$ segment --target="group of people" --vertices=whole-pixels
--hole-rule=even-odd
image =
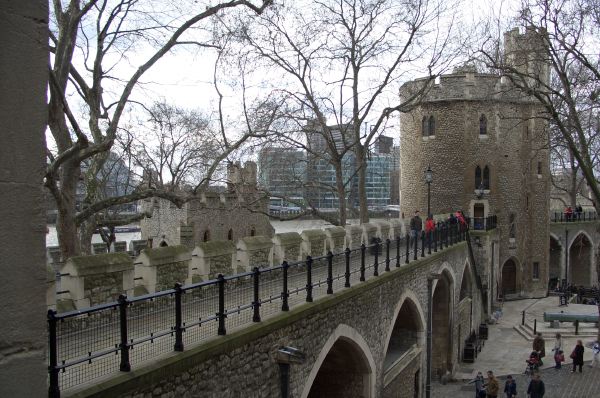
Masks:
[[[410,221],[410,234],[411,240],[420,236],[423,229],[423,222],[420,216],[420,211],[416,210],[413,216]],[[466,219],[462,210],[459,210],[454,213],[450,214],[446,221],[450,225],[459,224],[467,227]],[[436,223],[433,218],[433,214],[429,214],[425,221],[425,232],[427,237],[429,237],[429,234],[435,231]]]
[[[533,373],[527,389],[527,396],[530,398],[543,398],[545,391],[545,386],[538,371],[539,366],[543,365],[542,358],[545,357],[545,342],[540,332],[537,334],[533,342],[533,350],[527,362],[530,365],[535,364],[535,371]],[[475,384],[476,398],[495,398],[499,396],[500,390],[500,383],[492,371],[487,371],[487,381],[480,371],[473,381],[469,382]],[[582,340],[578,340],[570,356],[572,360],[572,368],[571,372],[582,372],[583,362],[584,348]],[[555,369],[561,369],[561,363],[565,361],[563,340],[561,335],[558,332],[555,336],[554,348],[552,350],[554,353]],[[508,398],[513,398],[517,397],[517,385],[515,379],[510,375],[508,375],[504,384],[503,394]],[[596,340],[592,346],[593,359],[589,367],[600,367],[600,342]]]
[[[583,209],[581,205],[577,204],[579,205],[576,205],[574,210],[571,206],[567,206],[564,211],[564,216],[567,221],[574,220],[579,220],[581,217],[582,212],[583,214]]]
[[[475,398],[498,398],[500,391],[500,383],[491,370],[487,372],[487,381],[483,376],[481,372],[478,372],[476,378],[471,382],[475,384],[476,395]],[[532,378],[528,386],[527,393],[530,398],[543,398],[545,391],[545,386],[538,372]],[[504,384],[503,394],[508,398],[513,398],[517,397],[517,387],[516,380],[510,375],[508,375]]]

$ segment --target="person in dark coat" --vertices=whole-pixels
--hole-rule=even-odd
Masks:
[[[505,383],[504,392],[507,398],[515,398],[517,395],[517,388],[515,380],[513,379],[511,375],[508,375]]]
[[[579,368],[579,372],[582,373],[583,359],[584,351],[584,347],[582,343],[582,340],[577,340],[577,343],[571,355],[571,357],[573,361],[573,367],[571,371],[572,373],[575,372],[577,365]]]
[[[531,380],[527,390],[527,395],[528,393],[529,398],[543,398],[543,397],[545,393],[545,387],[543,382],[540,378],[540,377],[539,373],[536,373]]]
[[[545,355],[545,341],[542,336],[542,334],[538,332],[536,336],[533,341],[533,350],[537,352],[538,352],[540,361],[540,366],[542,366],[542,359]]]

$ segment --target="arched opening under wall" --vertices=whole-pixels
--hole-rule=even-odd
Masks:
[[[572,242],[569,251],[569,282],[571,285],[582,286],[591,286],[592,264],[592,255],[593,251],[591,242],[586,234],[580,233]]]
[[[159,245],[159,247],[167,247],[168,245],[168,243],[167,242],[163,240]]]
[[[421,346],[424,330],[424,326],[422,321],[416,304],[412,299],[406,298],[401,306],[393,326],[384,361],[384,372],[397,365],[408,352]]]
[[[562,246],[558,240],[554,236],[550,235],[549,256],[549,290],[554,290],[557,286],[560,281],[563,277],[561,270],[561,262],[564,257]]]
[[[507,295],[513,294],[517,294],[517,266],[514,260],[511,258],[506,261],[502,267],[501,272],[501,288],[500,292],[503,298]]]
[[[451,324],[452,294],[452,283],[447,271],[444,271],[438,280],[433,291],[432,302],[432,376],[438,379],[449,371],[452,371],[452,341]]]
[[[458,335],[458,342],[456,348],[457,358],[462,359],[463,357],[464,341],[468,339],[473,329],[473,324],[472,320],[473,316],[472,289],[473,278],[471,274],[470,264],[469,266],[468,262],[465,266],[460,286],[459,301],[457,308],[457,319],[458,327],[457,331]]]
[[[311,386],[308,396],[310,398],[320,398],[371,397],[371,371],[368,360],[360,347],[354,341],[340,336],[333,345],[319,368],[318,372]]]

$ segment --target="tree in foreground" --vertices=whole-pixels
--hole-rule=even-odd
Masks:
[[[206,22],[231,8],[245,8],[255,15],[260,14],[271,4],[272,0],[253,1],[237,0],[200,4],[196,1],[76,0],[65,2],[53,0],[50,41],[51,60],[49,86],[48,123],[50,135],[45,183],[56,202],[58,211],[57,230],[59,245],[64,259],[85,252],[96,223],[96,215],[106,209],[148,197],[163,197],[180,206],[186,199],[163,187],[140,187],[132,192],[107,198],[102,196],[99,176],[118,137],[126,115],[138,98],[144,98],[139,92],[143,76],[162,58],[168,56],[180,46],[195,46],[201,48],[218,48]],[[219,158],[223,159],[251,135],[246,134],[231,142],[225,139]],[[78,188],[82,183],[85,188],[85,196],[78,211],[76,197]],[[209,174],[202,182],[208,185]]]

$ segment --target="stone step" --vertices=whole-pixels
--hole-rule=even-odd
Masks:
[[[580,328],[578,334],[576,335],[572,327],[569,329],[538,329],[538,332],[542,333],[542,335],[545,339],[554,338],[556,333],[561,333],[562,338],[580,338],[593,337],[597,336],[597,330],[594,328]],[[529,341],[533,341],[534,337],[533,328],[527,324],[523,325],[519,324],[512,327],[523,337]]]

